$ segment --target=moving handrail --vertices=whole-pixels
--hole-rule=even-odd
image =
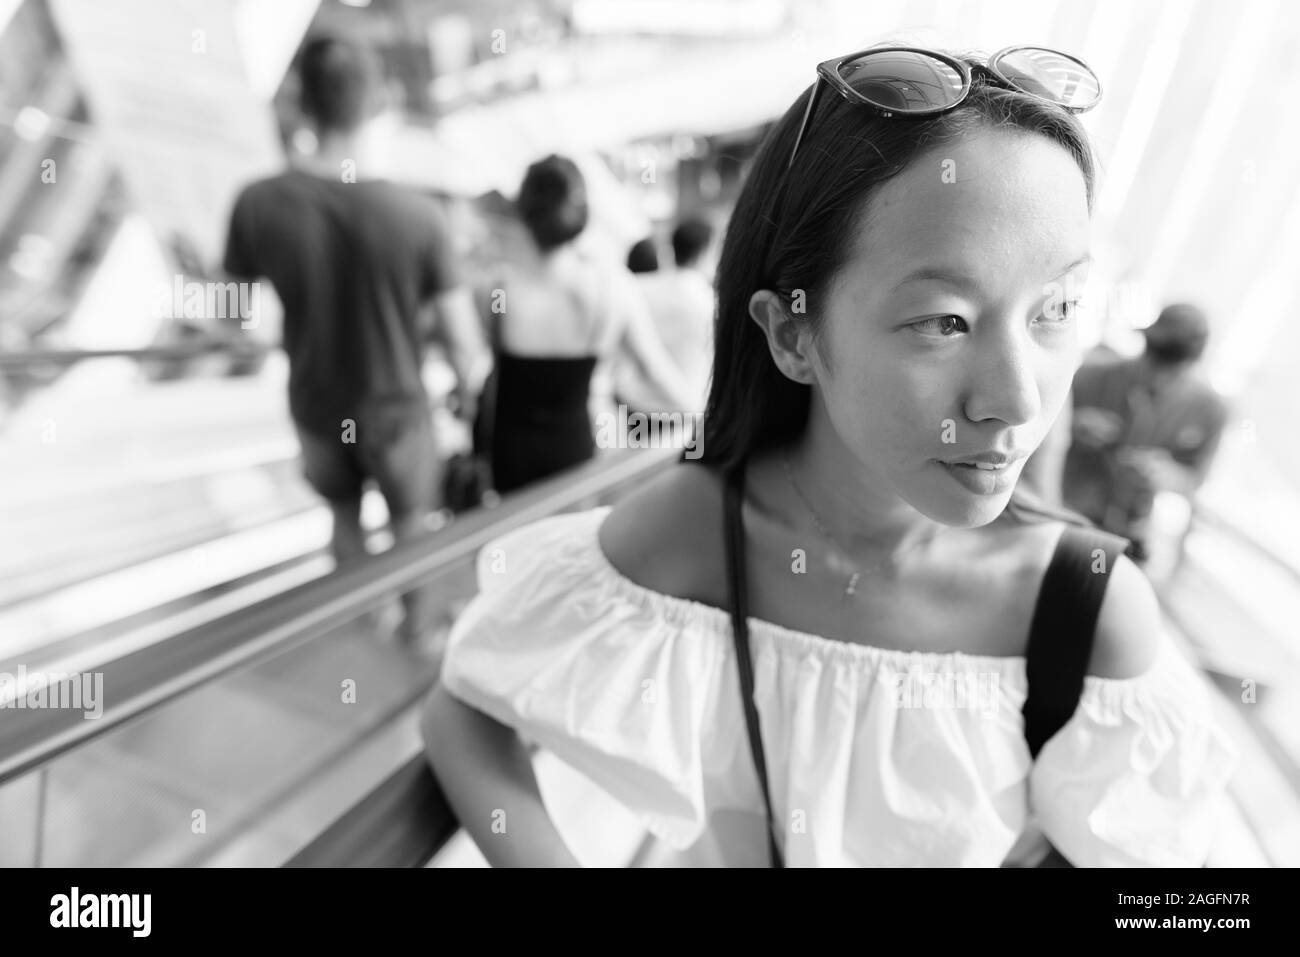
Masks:
[[[386,552],[304,584],[235,613],[116,659],[103,667],[103,714],[96,720],[86,720],[79,711],[68,708],[6,709],[0,728],[0,785],[40,766],[57,757],[218,678],[270,658],[323,635],[384,602],[390,596],[430,582],[511,528],[560,512],[625,485],[635,485],[679,458],[680,452],[668,449],[611,452],[505,499],[498,507],[467,512],[445,529],[416,540],[400,543]]]
[[[1246,547],[1255,555],[1291,577],[1300,587],[1300,567],[1271,547],[1240,527],[1217,509],[1198,501],[1194,506],[1193,517],[1193,525],[1198,522],[1228,536],[1236,542]]]
[[[23,368],[34,365],[71,365],[89,359],[122,357],[141,360],[171,360],[197,358],[212,354],[228,354],[241,358],[248,358],[273,351],[274,346],[248,341],[213,339],[165,346],[82,349],[30,349],[0,354],[0,368],[9,367]]]

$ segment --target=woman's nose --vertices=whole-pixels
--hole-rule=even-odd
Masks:
[[[1042,408],[1039,387],[1035,344],[1024,330],[1010,329],[985,342],[972,359],[966,394],[965,411],[967,418],[974,422],[991,419],[998,420],[1011,427],[1022,426],[1036,419]]]

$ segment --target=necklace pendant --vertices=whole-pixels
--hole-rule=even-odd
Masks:
[[[846,596],[851,596],[855,594],[857,585],[861,576],[860,572],[855,571],[852,576],[846,588],[845,592]]]

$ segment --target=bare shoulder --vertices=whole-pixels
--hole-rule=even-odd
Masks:
[[[643,587],[668,595],[714,604],[718,595],[717,585],[722,581],[722,483],[714,470],[682,462],[617,504],[601,525],[597,541],[609,562],[624,576]]]
[[[1135,677],[1145,672],[1155,658],[1162,626],[1161,612],[1152,586],[1140,568],[1126,556],[1121,555],[1111,571],[1095,629],[1094,644],[1088,672],[1097,677],[1121,679]]]
[[[1156,655],[1162,627],[1162,617],[1154,591],[1147,577],[1131,559],[1121,554],[1111,569],[1096,623],[1088,674],[1098,677],[1116,679],[1136,677],[1148,669]],[[1001,529],[1002,543],[1012,557],[1008,581],[1016,582],[1006,600],[1009,606],[1015,604],[1017,595],[1029,602],[1019,609],[1025,615],[1031,614],[1037,592],[1030,598],[1023,588],[1024,580],[1043,580],[1067,523],[1056,520],[1005,526]]]

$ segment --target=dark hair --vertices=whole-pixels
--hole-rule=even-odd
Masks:
[[[1094,161],[1086,132],[1071,113],[1035,97],[986,83],[976,75],[969,95],[958,108],[930,119],[886,119],[827,91],[822,95],[793,168],[785,169],[813,87],[802,93],[764,139],[728,224],[716,279],[715,353],[699,463],[730,471],[760,449],[786,443],[804,430],[810,406],[810,387],[787,379],[774,364],[762,330],[749,318],[748,305],[753,292],[770,288],[790,300],[794,288],[802,289],[805,302],[825,302],[824,292],[850,256],[853,239],[874,191],[928,151],[989,126],[1045,136],[1071,153],[1085,178],[1089,211],[1094,202]],[[805,318],[816,332],[823,317],[811,309]],[[1033,496],[1018,489],[1013,498]]]
[[[557,248],[577,237],[587,225],[588,215],[585,180],[575,163],[564,157],[552,155],[531,165],[526,172],[516,204],[522,219],[539,248],[544,252]]]
[[[1145,353],[1155,365],[1174,366],[1192,362],[1200,359],[1204,352],[1206,344],[1206,339],[1163,341],[1148,341],[1145,347]]]
[[[374,104],[374,95],[378,82],[379,68],[370,50],[350,40],[336,37],[317,37],[308,41],[302,51],[299,64],[301,109],[323,130],[351,131],[367,118]]]
[[[1157,365],[1178,365],[1199,360],[1207,347],[1209,331],[1209,321],[1203,309],[1191,303],[1175,303],[1166,306],[1162,309],[1153,325],[1143,330],[1147,339],[1145,351],[1150,360]]]
[[[698,259],[712,239],[713,227],[703,219],[693,217],[682,220],[673,231],[671,239],[676,265],[682,267],[691,265]]]
[[[634,273],[649,273],[656,272],[659,268],[658,252],[654,239],[647,237],[635,243],[629,251],[626,264],[628,269]]]

